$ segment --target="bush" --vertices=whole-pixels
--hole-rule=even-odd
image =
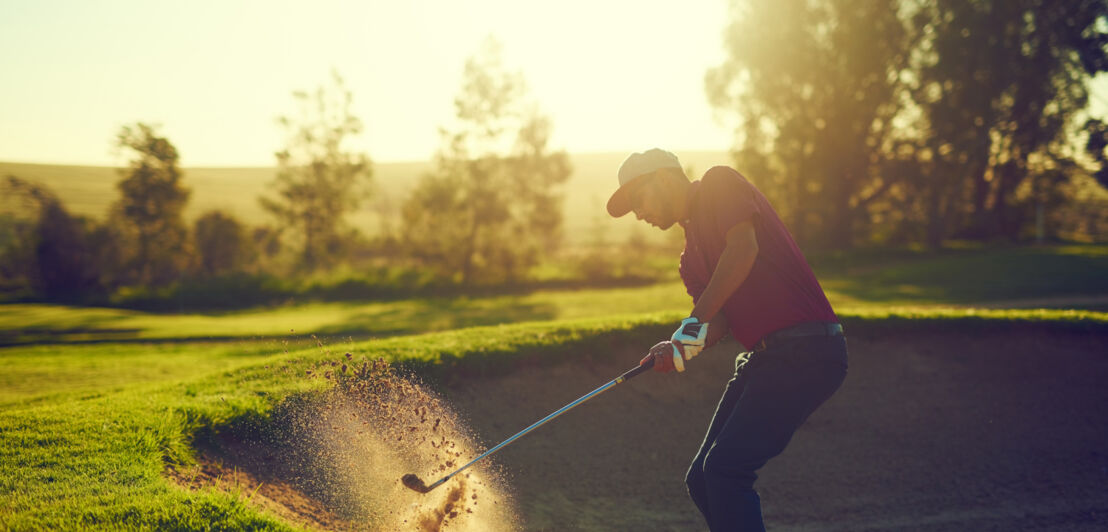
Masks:
[[[236,272],[212,277],[199,277],[182,279],[164,287],[131,286],[122,288],[110,297],[111,305],[145,310],[162,311],[187,309],[221,309],[225,310],[281,303],[297,295],[298,290],[295,283],[283,280],[271,275]]]
[[[45,187],[9,176],[1,190],[8,199],[16,198],[22,208],[0,215],[0,286],[7,299],[40,299],[69,302],[90,302],[109,291],[119,268],[119,239],[116,231],[83,218],[72,216],[53,192]]]

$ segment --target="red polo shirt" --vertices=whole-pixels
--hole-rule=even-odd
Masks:
[[[724,249],[726,232],[738,223],[749,220],[753,223],[759,250],[749,275],[740,287],[727,299],[722,308],[733,337],[748,349],[768,333],[800,323],[812,321],[837,322],[837,318],[819,284],[794,240],[763,194],[736,171],[723,165],[708,170],[701,180],[691,183],[688,198],[688,218],[682,225],[686,234],[686,245],[680,259],[680,273],[688,292],[696,303],[706,287]]]

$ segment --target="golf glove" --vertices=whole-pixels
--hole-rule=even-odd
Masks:
[[[696,318],[691,316],[684,319],[671,338],[673,345],[673,358],[675,369],[680,372],[684,371],[684,362],[693,358],[705,347],[708,330],[708,323],[702,323]],[[681,349],[676,345],[680,344]]]

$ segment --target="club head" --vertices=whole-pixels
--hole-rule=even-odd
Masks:
[[[420,493],[426,493],[430,491],[430,488],[417,475],[409,473],[403,476],[401,480],[406,487]]]

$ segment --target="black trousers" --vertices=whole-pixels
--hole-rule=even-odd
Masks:
[[[757,472],[768,460],[782,452],[799,426],[840,387],[847,373],[847,352],[845,338],[841,335],[791,338],[775,343],[762,351],[742,353],[737,357],[735,376],[726,386],[703,443],[686,476],[688,491],[712,531],[764,531],[760,500],[753,487]]]

